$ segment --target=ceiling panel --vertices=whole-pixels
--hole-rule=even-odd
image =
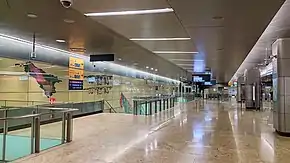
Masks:
[[[159,70],[158,74],[165,76],[177,78],[180,75],[186,75],[186,72],[179,67],[166,60],[161,57],[157,56],[138,44],[131,41],[103,25],[89,18],[86,18],[84,15],[73,9],[67,9],[63,8],[58,0],[53,1],[51,0],[9,0],[9,7],[5,1],[0,1],[0,33],[25,39],[26,40],[32,40],[32,36],[35,31],[36,35],[36,39],[37,43],[65,50],[70,50],[70,48],[79,48],[84,49],[87,55],[101,53],[115,53],[117,58],[122,58],[122,60],[117,63],[131,67],[135,66],[139,69],[145,69],[145,66],[153,67]],[[26,16],[29,13],[35,13],[38,17],[33,19]],[[62,39],[66,40],[66,43],[57,43],[55,39]],[[65,19],[73,20],[75,23],[66,23]],[[135,62],[139,62],[136,66]]]
[[[275,1],[271,0],[245,0],[241,1],[225,0],[167,0],[115,0],[111,1],[101,0],[83,0],[81,1],[76,1],[74,8],[78,10],[82,13],[93,12],[118,11],[144,9],[152,9],[172,7],[176,13],[149,14],[145,15],[117,16],[111,17],[95,17],[94,20],[101,23],[128,38],[137,37],[191,37],[193,40],[183,41],[135,41],[140,45],[151,51],[161,50],[168,51],[199,51],[199,54],[191,55],[169,54],[158,54],[176,64],[180,63],[171,59],[183,59],[203,61],[205,62],[193,63],[193,67],[198,67],[201,63],[204,68],[209,66],[220,82],[227,82],[237,69],[270,21],[283,3],[283,1],[279,0]],[[186,69],[183,65],[178,65]]]
[[[248,55],[235,74],[232,79],[236,79],[243,74],[246,69],[250,69],[259,65],[260,64],[264,63],[266,58],[267,58],[271,55],[272,43],[274,43],[277,39],[282,38],[289,38],[290,36],[290,19],[289,15],[290,5],[290,0],[287,0],[273,19],[268,26]]]
[[[205,59],[206,66],[212,68],[213,72],[220,82],[225,82],[229,81],[231,77],[245,58],[273,17],[283,3],[283,1],[277,0],[278,1],[268,0],[245,0],[241,1],[223,0],[215,1],[217,0],[182,0],[184,1],[176,0],[169,0],[170,5],[173,7],[178,17],[193,40],[198,50]]]
[[[96,21],[108,27],[126,37],[129,39],[132,38],[167,38],[180,37],[185,38],[189,36],[176,16],[175,13],[161,13],[157,14],[137,15],[118,16],[106,17],[91,17]],[[100,0],[83,0],[81,1],[76,1],[74,8],[83,13],[97,12],[118,11],[132,10],[147,9],[155,9],[166,8],[170,7],[166,0],[116,0],[112,1]],[[188,40],[184,41],[134,41],[143,47],[151,51],[197,51],[192,40]],[[193,59],[194,55],[175,55],[175,57],[187,59]],[[171,55],[159,55],[165,59],[169,59]]]

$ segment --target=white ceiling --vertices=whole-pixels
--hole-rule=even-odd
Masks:
[[[261,36],[246,58],[240,66],[233,77],[232,80],[236,80],[238,77],[243,75],[246,69],[250,69],[256,66],[259,66],[259,64],[262,64],[269,59],[270,55],[271,55],[272,45],[277,39],[282,38],[289,38],[290,36],[290,19],[289,15],[290,7],[290,0],[287,0],[270,23]]]
[[[159,14],[136,15],[124,16],[102,17],[93,17],[91,18],[101,23],[119,33],[128,38],[173,38],[180,37],[185,38],[189,36],[183,27],[174,13],[161,13]],[[81,0],[76,1],[73,7],[78,10],[82,13],[101,12],[118,11],[130,10],[153,9],[157,9],[166,8],[170,7],[166,0],[109,0]],[[192,40],[184,40],[182,41],[134,41],[150,51],[188,51],[192,52],[197,51]],[[160,56],[170,60],[171,59],[181,58],[193,60],[194,54],[159,54]]]
[[[183,77],[192,77],[186,71],[172,63],[152,53],[147,49],[129,40],[125,37],[109,28],[93,20],[86,17],[81,13],[73,9],[65,9],[61,4],[59,0],[8,0],[9,6],[4,0],[0,2],[0,33],[7,35],[12,36],[26,40],[32,40],[33,33],[36,32],[36,43],[69,51],[73,48],[86,49],[84,55],[104,53],[113,53],[116,57],[115,63],[129,67],[133,67],[141,70],[176,79]],[[31,13],[37,15],[37,18],[29,18],[26,14]],[[66,43],[56,43],[57,38],[66,40]],[[65,22],[66,19],[75,21],[73,23],[69,23]],[[146,69],[146,66],[150,66],[150,70]],[[4,48],[10,48],[8,47],[1,47],[0,51]],[[109,4],[114,2],[110,0]],[[155,69],[159,69],[156,73]],[[102,8],[105,9],[104,4]],[[4,55],[9,56],[9,54]],[[120,58],[123,60],[118,60]]]
[[[151,37],[191,37],[191,40],[183,41],[134,41],[151,51],[199,51],[199,54],[157,54],[173,62],[183,68],[191,71],[195,67],[204,61],[205,67],[211,67],[215,77],[221,82],[227,82],[235,72],[272,18],[281,6],[284,1],[276,0],[245,0],[241,1],[233,0],[76,0],[73,8],[83,13],[132,10],[147,9],[155,9],[172,7],[175,12],[171,13],[140,15],[121,16],[105,17],[93,17],[93,19],[101,23],[128,38]]]

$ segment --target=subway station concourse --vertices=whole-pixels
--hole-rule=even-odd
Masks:
[[[290,163],[290,157],[290,0],[0,0],[0,163],[12,162],[19,163]]]

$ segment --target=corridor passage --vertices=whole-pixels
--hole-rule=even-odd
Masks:
[[[272,128],[272,119],[271,113],[267,108],[264,112],[246,111],[233,102],[200,101],[177,105],[174,110],[170,110],[152,117],[136,116],[120,114],[103,114],[75,119],[74,124],[75,128],[74,135],[74,142],[51,149],[37,155],[33,155],[18,161],[20,163],[128,163],[290,163],[290,138],[281,137],[276,135]]]

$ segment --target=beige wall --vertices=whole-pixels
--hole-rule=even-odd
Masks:
[[[121,91],[125,95],[127,99],[131,102],[132,97],[137,96],[150,96],[158,94],[169,94],[172,90],[173,87],[164,85],[162,88],[157,91],[155,89],[155,84],[146,81],[142,79],[131,78],[127,77],[123,77],[114,75],[113,79],[119,84],[113,86],[113,87],[108,94],[89,94],[89,91],[85,90],[79,91],[68,91],[68,68],[64,67],[54,66],[37,62],[33,62],[36,66],[42,69],[47,73],[57,76],[63,82],[55,84],[56,90],[57,93],[53,94],[53,97],[55,97],[58,103],[67,102],[88,102],[93,101],[106,100],[114,107],[120,107],[120,97]],[[0,71],[3,72],[9,72],[7,76],[0,73],[0,106],[26,106],[37,105],[50,102],[49,100],[44,94],[43,90],[39,86],[39,85],[33,77],[28,77],[28,80],[20,80],[21,75],[10,75],[16,73],[24,73],[24,67],[14,66],[17,63],[26,63],[22,61],[10,59],[3,59],[1,60]],[[84,88],[91,87],[85,80],[84,83]],[[98,73],[86,72],[85,74],[95,75]],[[28,102],[33,101],[35,102]]]
[[[158,91],[155,90],[155,85],[147,83],[145,80],[118,76],[114,76],[114,80],[117,80],[120,85],[114,85],[108,94],[89,94],[88,90],[78,91],[68,91],[68,79],[60,78],[63,82],[55,84],[57,93],[53,94],[53,95],[59,103],[66,102],[85,102],[102,100],[106,100],[114,107],[119,107],[120,93],[122,92],[131,103],[132,97],[137,96],[152,96],[158,94],[170,94],[172,91],[172,87],[168,86],[164,86]],[[1,75],[0,78],[0,94],[1,106],[5,105],[3,100],[7,100],[5,104],[9,106],[30,105],[34,105],[44,103],[48,103],[48,98],[44,94],[43,90],[39,86],[35,79],[31,77],[27,80],[20,80],[20,76],[5,76]],[[84,88],[89,87],[88,83],[84,80]],[[27,102],[25,101],[35,101],[33,102]]]

